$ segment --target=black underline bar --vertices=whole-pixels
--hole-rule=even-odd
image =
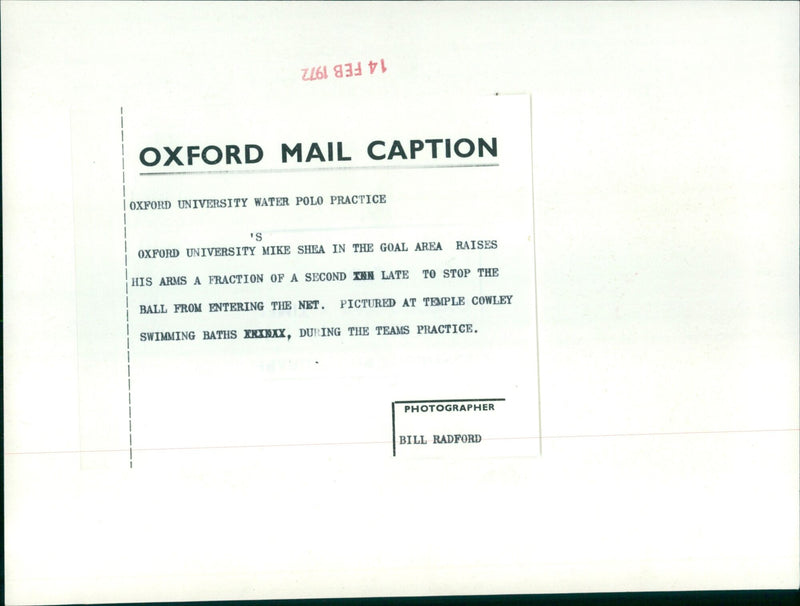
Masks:
[[[505,401],[505,398],[478,398],[474,399],[452,399],[430,400],[420,400],[398,401],[393,402],[396,404],[405,404],[428,403],[438,403],[461,402],[482,402]]]
[[[320,171],[354,170],[430,169],[453,168],[473,168],[498,167],[500,163],[491,163],[487,164],[443,164],[421,165],[391,165],[369,166],[347,166],[292,168],[266,169],[212,170],[184,171],[139,172],[139,176],[163,176],[168,175],[233,174],[309,172]]]

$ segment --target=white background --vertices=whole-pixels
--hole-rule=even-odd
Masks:
[[[793,587],[798,585],[798,6],[790,3],[432,4],[4,3],[2,8],[5,367],[6,578],[8,603],[462,593]],[[76,108],[252,102],[264,98],[373,96],[383,104],[412,95],[531,93],[543,456],[537,459],[392,465],[354,457],[347,467],[309,452],[286,452],[284,466],[240,465],[240,456],[216,450],[194,472],[80,471],[70,111]],[[388,73],[348,80],[301,81],[302,66],[385,58]]]
[[[364,459],[391,457],[392,400],[501,397],[506,401],[493,415],[451,417],[438,431],[479,431],[486,439],[476,452],[490,456],[540,453],[535,323],[533,221],[529,95],[490,95],[482,97],[407,98],[391,119],[364,99],[327,103],[322,110],[295,100],[220,108],[168,107],[101,111],[72,117],[72,135],[79,401],[82,468],[148,462],[161,468],[176,458],[171,450],[247,446],[239,465],[286,454],[278,445],[325,444],[324,456],[340,457],[345,449]],[[164,142],[257,141],[265,147],[266,162],[219,173],[140,176],[139,149]],[[369,163],[366,143],[377,136],[408,138],[479,133],[497,141],[498,158],[457,160],[460,164],[491,163],[490,167],[428,169],[456,164],[445,157]],[[354,157],[352,164],[279,164],[281,141],[339,141]],[[261,300],[267,311],[244,313],[172,313],[174,303],[196,303],[236,299]],[[250,196],[248,206],[236,209],[178,209],[180,198]],[[264,284],[223,287],[208,285],[206,275],[218,272],[264,272]],[[252,246],[256,254],[245,257],[188,258],[187,246]],[[306,282],[306,272],[336,271],[351,277],[354,270],[375,270],[376,281]],[[328,194],[355,192],[384,193],[385,205],[330,205]],[[341,298],[395,297],[393,309],[342,309]],[[197,340],[141,343],[140,334],[153,331],[196,330]],[[417,324],[470,324],[469,334],[418,335]],[[245,339],[245,328],[285,328],[292,340]],[[172,200],[171,210],[122,211],[122,201]],[[340,337],[303,338],[299,328],[323,325],[341,328]],[[467,305],[425,307],[424,296],[463,295]],[[394,338],[377,335],[376,324],[410,324],[410,335]],[[238,329],[238,340],[203,341],[202,329]],[[255,196],[286,195],[291,202],[285,208],[257,208]],[[472,296],[503,293],[512,299],[511,305],[472,305]],[[408,281],[380,280],[379,268],[398,265],[409,271]],[[495,249],[457,251],[457,240],[493,240]],[[290,255],[262,256],[261,244],[284,244],[293,250]],[[470,278],[444,279],[445,267],[473,267]],[[167,259],[140,258],[139,251],[173,249],[178,257]],[[186,275],[187,286],[158,286],[160,275]],[[126,277],[152,276],[154,286],[124,288]],[[298,245],[314,243],[328,248],[324,255],[299,254]],[[405,243],[408,253],[381,253],[380,242]],[[321,310],[301,311],[297,307],[300,298],[319,298]],[[293,311],[272,311],[269,300],[295,300]],[[370,326],[370,337],[348,337],[347,326]],[[166,314],[140,314],[140,305],[160,304],[169,310]],[[321,206],[296,205],[297,194],[323,199]],[[353,242],[372,242],[375,253],[353,253]],[[460,448],[428,449],[427,456],[454,455]],[[439,242],[441,251],[416,251],[417,243]],[[480,267],[498,267],[498,277],[479,278]],[[418,306],[403,308],[405,297],[418,298]],[[333,242],[343,243],[347,251],[335,255]],[[438,272],[436,278],[424,278],[424,267]],[[126,161],[122,166],[123,123]],[[180,464],[192,465],[183,451]]]

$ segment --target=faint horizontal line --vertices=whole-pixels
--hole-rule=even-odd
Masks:
[[[243,449],[287,447],[330,446],[357,445],[386,444],[390,444],[391,440],[384,441],[312,443],[294,443],[272,444],[248,445],[228,445],[206,446],[166,447],[155,447],[133,448],[134,452],[168,451],[187,450]],[[128,448],[122,448],[118,449],[76,450],[17,452],[6,452],[5,456],[18,455],[36,455],[59,454],[90,454],[124,452],[128,452]]]
[[[764,429],[742,430],[721,430],[699,431],[659,432],[626,433],[606,434],[585,434],[540,436],[543,439],[562,439],[585,438],[627,437],[670,436],[704,435],[727,434],[761,433],[772,432],[799,432],[800,428],[787,428],[785,429]],[[537,435],[528,437],[508,438],[502,439],[538,439]]]
[[[554,439],[597,438],[620,437],[647,437],[734,434],[765,433],[800,432],[800,428],[787,428],[785,429],[724,430],[707,431],[661,432],[637,433],[599,434],[586,434],[541,436],[542,440]],[[195,450],[239,449],[326,446],[371,445],[380,445],[391,444],[391,440],[379,441],[310,443],[243,445],[195,446],[179,447],[167,447],[133,448],[134,452]],[[116,449],[81,450],[39,451],[5,452],[4,456],[33,455],[82,454],[128,452],[128,447]],[[520,437],[486,438],[488,440],[520,440],[539,439],[539,436],[518,436]]]

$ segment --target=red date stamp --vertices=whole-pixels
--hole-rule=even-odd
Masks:
[[[387,70],[385,60],[382,58],[376,61],[372,60],[366,61],[357,61],[339,64],[331,66],[330,73],[327,65],[314,66],[301,69],[301,80],[306,81],[324,80],[331,76],[337,78],[352,78],[367,75],[384,74]]]

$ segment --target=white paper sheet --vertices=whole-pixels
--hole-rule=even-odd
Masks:
[[[786,3],[352,3],[6,3],[2,3],[6,596],[9,604],[343,596],[796,587],[798,583],[798,6]],[[481,139],[496,151],[433,158],[428,143],[410,160],[411,141]],[[151,341],[146,335],[176,331],[196,339]],[[253,246],[254,254],[230,256],[208,251]],[[255,198],[288,198],[288,205],[255,206]],[[262,275],[263,281],[231,283],[230,275]],[[247,145],[258,145],[264,156],[247,164]],[[472,328],[439,335],[443,325]],[[350,309],[347,299],[374,302]],[[331,276],[306,282],[308,272]]]
[[[237,466],[258,457],[285,456],[287,448],[312,448],[318,456],[339,458],[536,456],[540,453],[529,96],[519,95],[464,99],[407,99],[399,116],[372,113],[373,104],[354,101],[315,111],[315,105],[291,104],[299,119],[285,117],[285,106],[218,108],[192,108],[77,112],[72,121],[74,171],[77,319],[82,464],[167,466],[177,450],[182,460],[198,449],[239,449]]]

